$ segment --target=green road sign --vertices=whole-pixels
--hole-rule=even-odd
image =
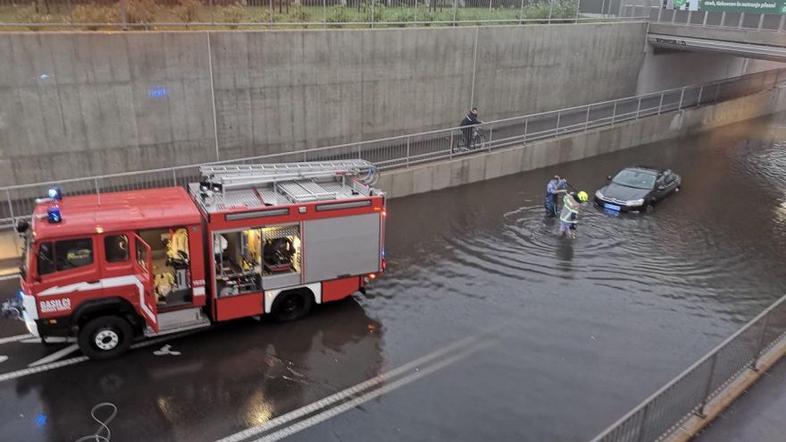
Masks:
[[[701,0],[700,5],[700,10],[717,11],[755,13],[772,14],[779,14],[786,13],[786,0]],[[673,1],[676,7],[677,0]]]

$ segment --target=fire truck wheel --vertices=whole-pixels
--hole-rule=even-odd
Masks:
[[[303,290],[295,290],[281,293],[277,297],[272,306],[272,312],[274,320],[281,322],[296,320],[306,315],[310,310],[314,298],[310,292]]]
[[[119,355],[125,352],[130,345],[133,337],[133,332],[130,324],[125,320],[116,316],[103,316],[91,320],[79,329],[78,342],[80,348],[83,353],[92,359],[108,359]]]

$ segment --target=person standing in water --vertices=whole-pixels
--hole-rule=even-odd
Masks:
[[[588,201],[588,193],[581,191],[576,194],[566,193],[563,198],[563,206],[560,215],[560,236],[566,236],[572,239],[576,237],[575,231],[581,204]]]
[[[558,199],[560,194],[566,192],[567,183],[566,179],[562,179],[559,175],[555,175],[547,184],[546,189],[546,193],[544,203],[544,207],[546,211],[546,216],[550,218],[557,217],[558,213]]]

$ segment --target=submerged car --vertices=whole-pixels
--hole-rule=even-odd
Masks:
[[[680,189],[681,177],[668,169],[662,169],[640,166],[624,168],[612,178],[608,177],[609,183],[595,192],[595,202],[602,208],[616,212],[633,211],[644,211],[650,209],[654,204]]]

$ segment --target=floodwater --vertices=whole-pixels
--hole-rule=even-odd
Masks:
[[[232,440],[251,440],[263,436],[313,441],[485,440],[582,441],[590,439],[786,292],[786,114],[716,129],[700,136],[650,145],[519,175],[389,202],[387,232],[388,271],[368,292],[349,301],[322,307],[299,323],[280,325],[242,321],[167,342],[169,353],[161,343],[138,349],[116,361],[81,362],[8,380],[1,377],[63,347],[46,348],[21,342],[0,345],[0,353],[10,358],[0,364],[0,433],[13,440],[70,441],[96,430],[89,414],[93,404],[108,401],[118,406],[118,415],[110,424],[113,440],[213,440],[257,428]],[[544,220],[542,203],[546,180],[556,172],[566,176],[574,186],[593,192],[615,171],[633,163],[669,167],[683,176],[683,189],[644,215],[612,216],[585,206],[575,241],[557,237],[557,224]],[[14,327],[4,324],[0,330],[9,335]]]

